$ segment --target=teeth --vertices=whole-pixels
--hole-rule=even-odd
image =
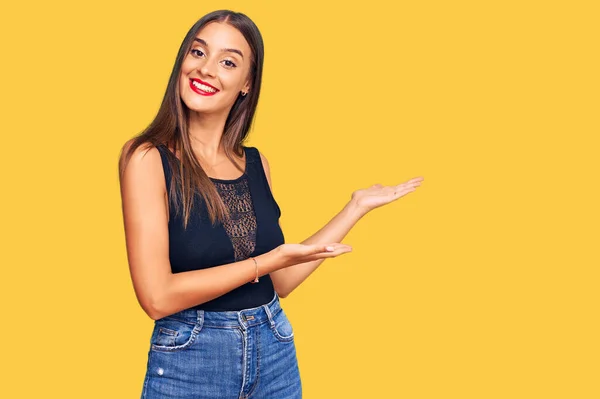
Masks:
[[[212,88],[202,84],[196,81],[192,81],[193,85],[198,88],[206,92],[216,92],[216,90]]]

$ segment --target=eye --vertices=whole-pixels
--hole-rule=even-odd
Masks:
[[[197,49],[193,49],[190,51],[193,55],[194,54],[196,53],[194,52],[200,53],[196,56],[200,56],[204,54],[201,50]]]
[[[230,60],[224,60],[224,63],[225,61],[227,67],[233,68],[237,67],[235,66],[237,65]]]

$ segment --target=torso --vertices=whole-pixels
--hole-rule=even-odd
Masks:
[[[222,160],[218,161],[216,165],[209,169],[205,165],[202,161],[198,160],[206,172],[208,170],[209,177],[214,180],[231,180],[238,179],[242,174],[228,158],[224,154]],[[233,157],[240,167],[244,170],[246,169],[246,155],[244,151],[243,157],[239,158],[234,153]],[[167,213],[167,220],[169,220],[169,205],[167,187],[165,187],[164,195]],[[172,148],[168,148],[179,160],[181,159],[179,151],[175,152]]]
[[[278,222],[281,211],[271,192],[265,169],[258,148],[244,146],[244,155],[240,161],[244,161],[245,174],[241,174],[230,161],[216,169],[224,174],[213,174],[221,179],[211,178],[225,205],[231,213],[231,218],[217,223],[211,223],[206,205],[198,192],[193,196],[194,206],[189,215],[188,225],[184,227],[184,214],[171,210],[168,224],[169,244],[169,260],[172,273],[177,273],[208,268],[231,263],[266,253],[285,243],[285,238]],[[253,284],[249,282],[212,300],[192,308],[216,311],[230,311],[261,306],[273,299],[275,291],[269,274],[261,277],[259,283]],[[163,145],[158,145],[165,178],[165,187],[170,187],[178,158]],[[167,196],[168,204],[173,204],[173,198]],[[225,176],[227,170],[236,172]]]

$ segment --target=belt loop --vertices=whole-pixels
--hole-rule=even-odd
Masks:
[[[196,324],[197,326],[201,326],[203,325],[204,311],[205,310],[199,309],[197,311],[197,319]]]
[[[268,306],[266,305],[262,305],[262,306],[267,314],[269,321],[270,325],[273,326],[275,325],[275,323],[272,316],[271,312]]]
[[[239,323],[244,331],[248,328],[247,323],[244,312],[242,311],[238,311],[237,314]]]

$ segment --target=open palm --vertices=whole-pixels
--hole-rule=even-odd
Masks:
[[[348,245],[340,243],[318,244],[285,243],[275,249],[280,257],[279,263],[286,266],[313,261],[320,259],[336,257],[342,254],[352,251],[352,247]]]
[[[402,197],[411,192],[415,191],[424,179],[423,177],[416,177],[394,186],[386,186],[379,184],[375,184],[367,188],[357,190],[352,193],[352,199],[357,205],[361,209],[365,212],[369,212],[371,210],[394,201]]]

